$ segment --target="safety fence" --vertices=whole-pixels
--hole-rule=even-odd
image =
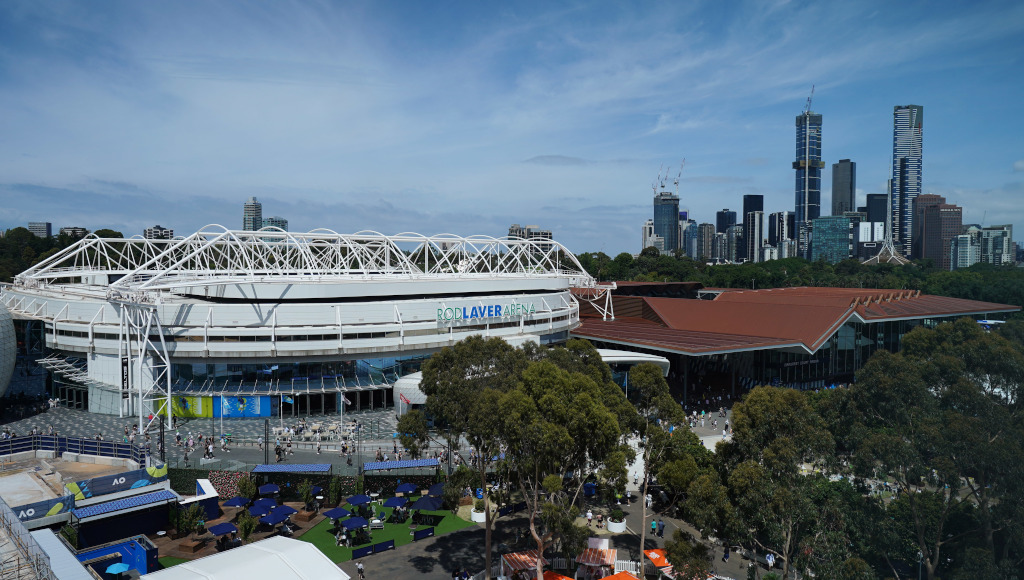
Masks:
[[[51,569],[49,557],[8,505],[0,498],[0,533],[7,537],[0,539],[0,578],[8,579],[33,578],[41,580],[51,580],[56,578]]]
[[[145,464],[149,451],[144,447],[122,442],[39,434],[20,436],[8,439],[0,440],[0,457],[22,452],[39,450],[46,451],[54,451],[59,455],[65,452],[83,455],[100,456],[131,460],[141,465]]]

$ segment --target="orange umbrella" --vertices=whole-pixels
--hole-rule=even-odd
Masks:
[[[564,575],[558,573],[551,570],[545,570],[543,574],[544,580],[573,580],[573,579]]]
[[[602,580],[639,580],[636,576],[626,571],[621,571],[613,575],[604,577]]]
[[[644,553],[658,569],[671,566],[667,559],[665,550],[659,549],[653,549],[651,550],[645,550]]]

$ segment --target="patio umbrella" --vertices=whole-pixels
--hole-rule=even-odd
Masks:
[[[253,504],[254,506],[265,507],[269,509],[272,509],[277,506],[276,500],[272,498],[262,498],[257,500]]]
[[[116,563],[111,565],[106,568],[106,573],[111,574],[119,574],[125,572],[131,568],[129,564],[125,563]]]
[[[433,485],[428,489],[428,495],[431,496],[440,497],[443,493],[444,483],[437,483]]]
[[[259,517],[265,516],[270,510],[270,508],[263,506],[254,506],[247,509],[252,516]]]
[[[396,493],[411,493],[416,491],[418,486],[414,484],[410,483],[403,483],[396,488]]]
[[[219,536],[231,533],[235,533],[238,531],[235,525],[225,522],[210,527],[209,530],[214,536]]]
[[[383,503],[383,507],[390,507],[395,508],[403,506],[409,501],[405,498],[401,497],[394,497],[387,500]]]
[[[247,506],[250,500],[247,498],[238,496],[226,501],[224,504],[225,507],[243,507]]]
[[[322,487],[318,486],[312,486],[311,491],[312,495],[315,496],[320,495],[323,490]]]
[[[285,505],[281,505],[271,510],[271,513],[274,514],[280,513],[282,514],[289,515],[297,513],[297,510],[289,506]]]
[[[361,528],[368,526],[368,522],[365,518],[359,517],[353,517],[349,519],[342,522],[343,527],[347,530],[351,530]]]
[[[276,493],[278,493],[280,489],[278,485],[270,483],[264,485],[259,487],[259,493],[262,495],[266,495]]]
[[[352,505],[359,505],[368,503],[372,500],[369,496],[365,495],[356,495],[348,498],[347,502]]]
[[[283,522],[288,518],[288,514],[276,513],[271,513],[259,519],[260,522],[273,526]]]
[[[437,497],[431,497],[422,497],[415,502],[410,507],[410,509],[417,510],[433,511],[441,509],[442,500]]]
[[[323,513],[324,516],[331,519],[337,519],[351,515],[351,512],[343,508],[338,507],[324,512]]]

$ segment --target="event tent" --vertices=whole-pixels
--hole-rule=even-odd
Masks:
[[[240,578],[271,578],[275,580],[302,580],[313,578],[320,580],[349,580],[350,576],[343,571],[311,543],[278,536],[273,536],[263,540],[195,560],[185,562],[141,577],[146,580],[236,580]]]

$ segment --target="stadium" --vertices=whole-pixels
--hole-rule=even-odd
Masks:
[[[90,235],[17,276],[0,294],[4,309],[0,331],[17,336],[17,382],[42,367],[51,393],[67,405],[97,413],[136,417],[143,429],[157,416],[214,417],[263,417],[329,413],[389,406],[394,383],[402,376],[414,374],[430,354],[473,334],[500,337],[513,344],[562,342],[580,323],[580,299],[606,313],[611,285],[600,285],[586,273],[574,256],[557,242],[485,237],[427,236],[411,233],[388,236],[371,231],[345,235],[324,229],[299,234],[268,227],[259,231],[232,231],[213,224],[181,240],[105,239]],[[5,352],[0,368],[13,367],[14,352]]]

